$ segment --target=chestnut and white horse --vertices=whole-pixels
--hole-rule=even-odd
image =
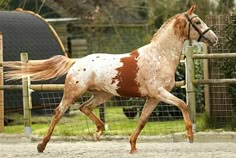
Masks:
[[[64,56],[55,56],[49,59],[38,61],[30,61],[25,65],[19,62],[8,62],[5,66],[12,68],[6,74],[6,78],[11,79],[19,79],[26,76],[30,76],[32,81],[52,79],[63,75],[67,73],[65,81],[64,95],[60,103],[56,109],[47,133],[43,140],[39,143],[37,148],[39,152],[43,152],[53,132],[55,126],[62,117],[65,112],[75,100],[87,91],[91,92],[93,96],[87,101],[81,105],[78,105],[79,109],[93,121],[96,125],[97,129],[94,134],[94,139],[98,140],[104,129],[104,123],[91,111],[97,106],[105,102],[113,96],[142,97],[146,97],[146,102],[138,122],[137,127],[130,137],[131,153],[136,151],[136,141],[138,136],[145,125],[149,116],[160,101],[177,106],[182,111],[187,131],[187,136],[191,142],[193,139],[192,124],[190,119],[187,105],[181,100],[176,97],[169,92],[175,86],[175,72],[180,60],[181,52],[183,48],[183,44],[185,40],[198,40],[212,45],[216,44],[218,39],[214,32],[194,13],[195,6],[192,6],[186,13],[178,14],[166,21],[158,31],[154,35],[150,43],[135,50],[127,54],[120,54],[116,55],[110,54],[92,54],[79,59],[71,59]]]

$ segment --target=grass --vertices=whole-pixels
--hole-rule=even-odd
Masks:
[[[64,116],[60,122],[57,125],[54,131],[53,135],[62,136],[80,136],[91,135],[95,130],[95,126],[92,121],[82,114],[77,112],[77,114],[68,115]],[[138,118],[130,119],[126,118],[122,111],[122,107],[106,107],[106,123],[108,127],[104,133],[106,135],[130,135],[135,129],[137,125]],[[179,120],[170,121],[152,122],[148,122],[142,132],[142,135],[149,135],[168,134],[177,132],[181,132],[185,131],[185,127],[183,119],[177,119]],[[47,131],[50,121],[51,117],[46,117],[32,116],[32,133],[36,135],[44,135]],[[5,126],[4,133],[12,134],[16,134],[23,133],[24,128],[23,123],[23,119],[21,115],[14,115],[15,119],[11,126]],[[198,128],[203,129],[205,125],[204,122],[204,115],[197,115],[198,124]],[[98,109],[95,110],[96,115],[98,115]]]

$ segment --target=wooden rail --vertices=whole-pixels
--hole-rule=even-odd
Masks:
[[[231,58],[236,58],[236,53],[216,53],[212,54],[193,54],[192,57],[194,59],[216,59]]]
[[[33,84],[35,85],[31,85],[28,87],[32,90],[37,91],[63,91],[64,89],[64,84]],[[22,90],[23,86],[21,85],[0,85],[0,90]],[[175,86],[176,87],[180,87],[185,85],[185,81],[176,81]]]
[[[196,85],[201,84],[236,84],[236,79],[202,79],[200,80],[195,80],[191,81],[194,82],[192,83]]]
[[[236,53],[217,53],[213,54],[194,54],[192,55],[192,59],[219,59],[232,58],[236,58]],[[196,80],[194,78],[192,82],[195,84],[236,84],[236,79],[208,79]]]
[[[64,88],[64,84],[33,84],[35,85],[30,85],[29,88],[36,91],[62,91]],[[21,85],[0,85],[0,90],[22,90],[23,86]]]

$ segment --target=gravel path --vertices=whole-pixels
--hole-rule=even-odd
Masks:
[[[64,142],[49,142],[49,143],[44,153],[38,153],[36,149],[37,143],[33,142],[28,142],[24,143],[20,142],[16,143],[12,142],[0,142],[0,158],[51,158],[55,157],[60,158],[236,158],[236,143],[229,142],[227,143],[223,142],[219,143],[210,142],[212,143],[201,143],[197,142],[191,144],[187,142],[176,142],[178,143],[170,142],[166,143],[150,142],[138,142],[137,146],[139,150],[134,154],[129,154],[129,149],[130,147],[128,141],[123,140],[119,140],[111,141],[101,140],[103,141],[96,142],[88,141],[68,142],[62,141]]]

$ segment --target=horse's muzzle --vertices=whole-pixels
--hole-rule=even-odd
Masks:
[[[206,43],[211,46],[215,46],[218,42],[218,37],[216,36],[211,37],[209,38],[210,37],[206,38],[201,38],[203,39],[199,40],[203,42]]]

